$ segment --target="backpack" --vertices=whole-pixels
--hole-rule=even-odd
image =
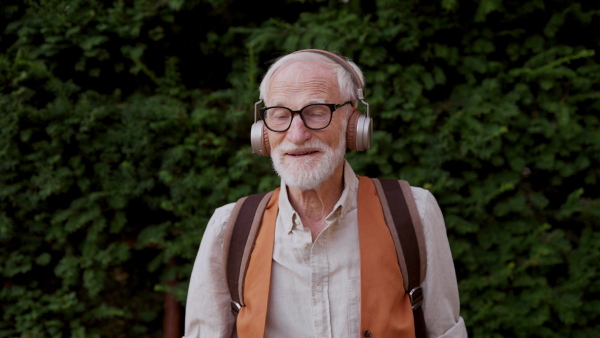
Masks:
[[[406,181],[386,179],[372,179],[381,203],[385,220],[395,245],[399,265],[404,281],[404,289],[409,295],[413,311],[415,326],[416,338],[426,337],[425,323],[422,308],[423,297],[421,285],[424,279],[426,271],[426,258],[423,228],[410,185]],[[245,276],[254,242],[256,238],[264,210],[273,192],[268,192],[244,197],[237,201],[229,219],[224,240],[223,253],[226,278],[232,299],[232,311],[236,317],[243,304],[243,288]],[[366,331],[364,337],[370,337],[370,333]]]

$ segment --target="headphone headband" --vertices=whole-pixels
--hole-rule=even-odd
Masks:
[[[292,54],[300,53],[305,52],[310,52],[320,54],[325,56],[334,61],[344,68],[350,75],[354,83],[357,88],[357,95],[358,99],[363,100],[364,98],[364,86],[361,81],[360,77],[353,67],[348,63],[348,61],[336,54],[324,50],[316,49],[306,49],[302,50],[299,50],[295,52],[291,53]]]

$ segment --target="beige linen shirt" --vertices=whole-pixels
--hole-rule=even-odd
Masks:
[[[326,219],[327,226],[313,243],[310,230],[304,226],[289,201],[285,185],[282,184],[279,200],[279,212],[276,223],[271,282],[265,333],[265,337],[360,337],[360,259],[358,229],[357,202],[358,179],[350,166],[346,161],[344,172],[344,190],[333,210]],[[231,300],[222,265],[222,247],[225,228],[234,204],[228,204],[216,210],[207,227],[194,265],[188,293],[185,323],[185,337],[232,337],[234,318],[231,311]],[[412,191],[423,224],[427,254],[427,271],[423,286],[424,299],[423,308],[428,337],[466,337],[467,333],[464,322],[459,313],[460,306],[456,278],[442,214],[434,197],[427,190],[413,187]],[[403,287],[399,280],[398,287]]]

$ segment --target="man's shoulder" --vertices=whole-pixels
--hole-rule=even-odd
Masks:
[[[236,203],[237,202],[233,202],[221,206],[215,209],[215,214],[223,215],[227,215],[231,213]]]
[[[206,227],[204,234],[202,238],[202,242],[210,242],[219,243],[219,245],[222,245],[225,231],[228,223],[229,218],[236,203],[230,203],[220,207],[215,210]]]
[[[426,208],[427,204],[432,197],[435,200],[429,190],[426,189],[421,187],[418,187],[410,185],[410,182],[406,181],[410,186],[412,195],[419,210],[422,209]]]
[[[431,193],[430,194],[429,190],[419,187],[411,186],[411,190],[415,200],[426,200]]]
[[[234,201],[233,203],[229,203],[217,208],[214,212],[212,217],[217,221],[221,221],[218,223],[222,223],[222,221],[227,221],[227,220],[230,216],[236,203]]]
[[[217,234],[221,235],[224,230],[235,205],[235,203],[230,203],[217,208],[214,212],[208,224],[207,229],[209,231],[213,231]]]
[[[439,212],[439,207],[435,198],[429,190],[419,187],[410,186],[421,220],[425,220],[429,214],[433,213],[436,214]]]
[[[433,195],[430,191],[426,189],[421,187],[411,186],[411,190],[414,197],[416,201],[421,201],[425,203],[429,200],[431,200],[431,199],[435,201],[435,197]]]

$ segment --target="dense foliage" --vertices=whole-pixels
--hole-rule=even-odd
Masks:
[[[326,1],[124,0],[109,2],[94,0],[6,0],[0,7],[0,337],[85,337],[110,336],[161,337],[163,292],[172,292],[184,304],[189,275],[205,225],[214,208],[248,194],[271,189],[278,184],[268,159],[252,155],[248,140],[258,82],[272,59],[300,48],[324,48],[349,57],[363,67],[367,80],[367,96],[375,123],[374,147],[365,153],[348,153],[348,158],[358,174],[406,179],[433,192],[444,211],[459,281],[463,314],[472,337],[590,337],[600,329],[600,65],[596,52],[600,43],[600,6],[591,1],[535,0],[430,0]]]

